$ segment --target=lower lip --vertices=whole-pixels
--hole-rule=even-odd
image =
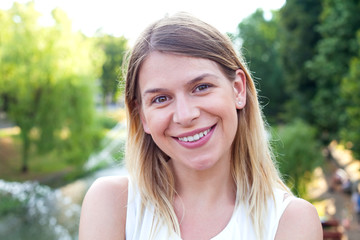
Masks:
[[[202,146],[206,144],[210,139],[216,127],[215,125],[214,127],[212,127],[208,134],[202,138],[196,141],[190,142],[186,142],[178,140],[180,139],[175,138],[178,143],[184,147],[192,149],[193,148],[197,148]]]

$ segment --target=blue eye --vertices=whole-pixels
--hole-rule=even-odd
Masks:
[[[168,100],[168,97],[164,96],[159,96],[155,98],[154,98],[152,102],[155,103],[162,103]]]

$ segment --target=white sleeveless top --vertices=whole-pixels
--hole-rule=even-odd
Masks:
[[[154,219],[154,214],[153,207],[149,207],[145,208],[143,216],[141,213],[141,200],[139,192],[135,190],[129,179],[128,190],[128,199],[126,223],[126,240],[145,240],[150,239],[163,240],[181,240],[181,237],[176,234],[170,235],[166,225],[159,226],[156,231],[152,231]],[[210,240],[249,240],[256,239],[254,227],[250,218],[246,213],[247,209],[245,205],[241,204],[235,209],[231,218],[226,227],[217,235]],[[273,240],[277,231],[279,221],[284,211],[288,205],[295,197],[289,196],[284,199],[286,192],[282,190],[276,189],[274,190],[275,202],[272,197],[268,201],[268,212],[264,219],[263,240]]]

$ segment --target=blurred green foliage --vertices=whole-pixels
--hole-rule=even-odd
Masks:
[[[360,28],[360,0],[354,0],[343,1],[335,0],[323,0],[321,14],[319,15],[320,23],[316,26],[316,30],[320,33],[321,38],[316,46],[316,51],[312,59],[305,64],[309,72],[309,75],[313,80],[315,84],[315,96],[309,101],[314,114],[314,122],[316,126],[320,131],[322,140],[327,143],[334,139],[341,141],[339,131],[351,132],[355,130],[359,133],[360,129],[349,129],[346,121],[348,112],[343,112],[348,104],[352,105],[351,101],[346,100],[341,93],[341,89],[345,89],[346,82],[342,80],[350,74],[350,60],[357,55],[360,46],[356,38],[356,33]],[[358,96],[359,93],[352,92]],[[354,143],[354,145],[359,144],[360,142]],[[360,105],[357,105],[358,109]]]
[[[96,48],[95,42],[79,33],[74,33],[71,29],[71,22],[63,11],[56,9],[52,12],[55,25],[48,27],[40,26],[37,21],[40,14],[33,8],[35,3],[31,2],[23,5],[15,3],[11,9],[6,11],[0,11],[1,32],[0,45],[0,94],[2,101],[2,107],[9,117],[21,130],[23,163],[22,170],[27,172],[28,166],[29,152],[32,145],[36,145],[39,153],[45,153],[55,148],[65,161],[69,161],[79,165],[84,162],[93,150],[94,146],[99,140],[100,135],[95,123],[95,114],[94,95],[96,90],[95,80],[101,75],[101,68],[104,61],[104,55],[102,51]]]
[[[277,158],[278,166],[285,182],[292,190],[296,194],[302,197],[306,196],[307,191],[306,186],[312,179],[312,173],[315,168],[322,165],[323,162],[322,149],[320,142],[316,138],[316,129],[307,124],[301,120],[295,120],[291,123],[284,126],[280,126],[277,130],[273,132],[273,145]]]
[[[279,151],[280,171],[292,181],[296,192],[303,193],[303,184],[301,178],[310,179],[313,166],[317,161],[319,151],[334,140],[351,149],[355,157],[360,158],[360,26],[360,0],[350,0],[346,1],[338,0],[287,0],[282,8],[272,12],[272,16],[268,17],[262,10],[258,10],[240,23],[237,35],[232,35],[235,42],[239,42],[254,78],[258,82],[259,94],[264,114],[274,126],[280,125],[280,140],[284,142],[284,149],[275,148]],[[315,151],[314,147],[307,142],[312,142],[316,147],[316,153],[313,157],[308,150]],[[296,166],[297,160],[301,166]]]
[[[239,33],[234,36],[235,41],[242,43],[241,47],[255,79],[259,82],[260,100],[264,106],[264,112],[272,124],[291,122],[293,119],[300,118],[317,129],[318,135],[324,145],[333,140],[340,142],[351,142],[352,149],[359,156],[359,149],[360,141],[355,135],[360,132],[360,121],[358,115],[360,107],[358,97],[358,65],[360,42],[355,34],[360,31],[360,0],[343,1],[339,0],[324,0],[320,1],[308,0],[301,1],[295,0],[287,0],[284,6],[277,11],[272,11],[272,18],[265,18],[263,11],[258,10],[239,24]],[[261,101],[263,97],[268,98],[269,105],[266,100]]]
[[[296,118],[300,118],[311,124],[314,122],[314,109],[311,108],[311,102],[317,90],[315,82],[310,77],[309,72],[306,68],[306,62],[311,60],[314,57],[316,45],[320,39],[320,35],[316,30],[319,23],[319,16],[321,12],[321,1],[317,0],[287,0],[285,5],[278,11],[279,19],[279,34],[278,38],[280,47],[279,51],[282,68],[284,76],[285,92],[289,97],[285,104],[286,113],[283,115],[287,122]]]
[[[102,115],[98,116],[98,123],[101,128],[106,129],[110,129],[114,127],[115,127],[115,125],[119,122],[116,119]]]
[[[241,49],[246,60],[249,68],[257,84],[259,91],[260,101],[264,107],[263,110],[269,121],[276,124],[279,119],[279,117],[284,111],[284,103],[287,98],[284,88],[285,87],[283,73],[280,60],[279,51],[280,44],[278,39],[279,31],[279,24],[276,15],[267,21],[264,16],[264,12],[259,8],[257,11],[247,18],[242,21],[238,26],[239,33],[238,36],[242,41]]]
[[[102,67],[101,83],[102,97],[103,103],[106,107],[107,104],[116,103],[122,91],[122,87],[124,84],[123,79],[122,66],[124,58],[128,48],[127,45],[127,40],[123,37],[116,37],[109,35],[103,35],[95,38],[99,47],[105,52],[106,59]]]
[[[356,56],[351,59],[350,64],[349,72],[346,77],[343,78],[341,83],[340,96],[344,100],[345,104],[344,108],[345,112],[345,116],[344,123],[342,126],[340,135],[343,142],[349,142],[354,152],[357,159],[360,159],[360,95],[360,47]],[[357,32],[357,41],[359,47],[360,45],[360,29]]]
[[[24,203],[17,199],[14,199],[10,194],[0,191],[0,197],[1,201],[0,208],[0,215],[1,217],[5,216],[10,213],[19,213],[24,210],[25,206],[24,207]]]

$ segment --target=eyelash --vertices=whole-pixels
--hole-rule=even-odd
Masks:
[[[194,92],[204,91],[211,87],[212,85],[206,83],[202,83],[204,84],[201,84],[195,87]]]
[[[168,97],[166,96],[158,96],[154,98],[151,102],[152,103],[160,104],[166,101],[167,99],[168,101]],[[160,99],[164,99],[162,98],[167,98],[163,101],[160,101]]]
[[[154,104],[160,104],[165,102],[170,99],[168,98],[170,97],[163,95],[159,96],[156,96],[156,97],[152,99],[151,103]],[[193,92],[200,92],[204,91],[208,89],[213,86],[211,84],[203,83],[198,85],[194,88]]]

